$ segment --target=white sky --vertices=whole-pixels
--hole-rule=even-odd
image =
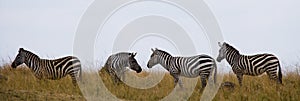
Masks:
[[[265,52],[272,53],[278,56],[284,66],[298,64],[300,53],[300,45],[298,45],[300,36],[299,31],[300,33],[300,0],[227,0],[204,0],[208,5],[214,14],[218,22],[224,37],[226,41],[238,48],[241,52],[246,54],[265,53]],[[72,55],[73,43],[76,29],[82,15],[92,1],[93,0],[51,0],[47,1],[35,0],[0,0],[0,56],[4,61],[8,59],[8,57],[14,58],[17,52],[20,47],[30,50],[45,58],[48,57],[54,58],[68,55]],[[169,50],[172,54],[179,54],[175,51]],[[283,70],[289,70],[287,68]]]

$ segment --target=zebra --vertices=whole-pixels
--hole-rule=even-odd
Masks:
[[[82,70],[81,69],[81,65],[80,60],[76,57],[72,56],[68,56],[57,59],[52,60],[46,59],[42,59],[37,55],[29,51],[22,48],[19,48],[18,54],[15,59],[11,65],[12,68],[18,68],[16,67],[24,63],[29,67],[34,74],[34,76],[38,79],[46,79],[57,80],[69,75],[71,76],[73,85],[76,86],[77,84],[77,80],[81,81],[81,74]]]
[[[201,54],[203,55],[199,55],[187,57],[174,57],[170,54],[165,51],[156,48],[150,50],[153,52],[147,64],[147,67],[150,68],[158,64],[162,65],[170,74],[174,79],[174,88],[178,82],[181,89],[183,87],[181,81],[180,79],[179,81],[179,76],[182,76],[190,78],[194,78],[199,76],[201,77],[202,89],[201,87],[202,91],[207,84],[207,81],[210,76],[211,77],[213,71],[214,69],[214,78],[213,80],[215,84],[216,82],[216,78],[217,68],[215,60],[211,57],[207,55]]]
[[[282,76],[280,64],[278,58],[272,54],[265,53],[265,54],[248,55],[244,55],[240,54],[240,52],[232,46],[225,42],[222,45],[219,41],[218,43],[221,48],[219,50],[219,54],[216,60],[219,62],[220,62],[224,59],[228,60],[227,61],[231,66],[233,71],[236,75],[240,86],[242,86],[243,75],[257,76],[262,74],[266,72],[270,79],[277,80],[278,83],[282,84]],[[279,73],[278,74],[278,75],[275,74]],[[277,71],[278,69],[278,73]]]
[[[109,75],[110,75],[114,83],[115,83],[119,84],[117,83],[121,82],[121,78],[124,82],[125,78],[126,67],[128,67],[133,70],[137,72],[135,73],[140,73],[142,70],[141,66],[138,63],[134,57],[135,57],[137,53],[122,52],[118,52],[120,53],[113,54],[109,56],[105,64],[104,68]]]

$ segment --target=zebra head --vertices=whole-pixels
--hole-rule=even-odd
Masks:
[[[220,48],[219,50],[219,54],[216,60],[219,62],[221,62],[225,57],[225,56],[226,52],[225,54],[226,48],[226,44],[228,44],[224,42],[222,45],[219,41],[218,44]]]
[[[150,68],[151,68],[155,65],[159,64],[158,58],[159,59],[158,55],[158,51],[157,50],[159,49],[155,48],[155,50],[151,48],[152,53],[153,52],[150,57],[150,59],[147,64],[147,67]]]
[[[131,69],[137,72],[138,73],[140,73],[142,70],[140,66],[134,57],[135,57],[137,53],[129,53],[129,59],[128,57],[129,63],[129,65],[130,69]]]
[[[24,63],[25,61],[25,52],[23,51],[26,51],[22,48],[20,48],[19,51],[18,55],[16,57],[11,66],[13,68],[15,68],[20,65]]]

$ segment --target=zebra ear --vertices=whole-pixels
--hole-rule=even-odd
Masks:
[[[133,53],[135,52],[131,53],[131,57],[135,57],[137,53]]]
[[[220,42],[218,42],[219,47],[222,47],[222,43]]]
[[[23,48],[19,48],[19,52],[24,51],[24,49]]]
[[[151,50],[153,53],[155,51],[152,47]]]

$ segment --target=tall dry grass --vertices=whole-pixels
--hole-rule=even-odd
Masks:
[[[7,100],[80,100],[93,99],[91,98],[84,98],[79,87],[74,87],[69,76],[65,78],[58,80],[40,80],[36,79],[30,69],[25,66],[18,67],[17,69],[13,69],[7,64],[0,67],[0,75],[5,76],[8,80],[0,79],[0,101]],[[284,85],[279,85],[272,81],[265,75],[257,77],[244,76],[243,87],[236,86],[234,90],[230,90],[225,88],[220,88],[218,92],[213,100],[220,101],[230,101],[241,100],[245,101],[249,100],[280,101],[282,100],[287,101],[296,101],[300,100],[300,78],[299,73],[295,71],[296,72],[290,72],[283,76],[283,81]],[[85,83],[92,83],[97,86],[101,83],[93,79],[100,75],[104,84],[109,91],[119,99],[128,100],[139,100],[148,101],[159,100],[163,98],[172,92],[174,86],[173,79],[168,73],[164,77],[159,84],[151,88],[147,89],[141,89],[133,88],[124,84],[114,85],[111,79],[107,73],[102,70],[97,73],[95,72],[83,72],[84,75],[86,75],[84,79]],[[202,94],[199,90],[201,86],[200,80],[199,79],[197,85],[191,96],[186,100],[196,101],[200,100]],[[237,80],[235,74],[225,74],[223,81],[229,81],[237,84]],[[98,89],[96,94],[90,97],[97,97],[101,95],[104,90],[102,89]],[[137,75],[140,77],[144,77],[150,74],[144,72]],[[91,87],[87,87],[84,89],[91,90],[96,90],[92,86]]]

